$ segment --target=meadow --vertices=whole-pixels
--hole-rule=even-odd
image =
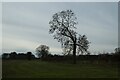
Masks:
[[[37,60],[29,60],[31,61],[27,60],[3,60],[2,65],[2,77],[5,78],[118,78],[118,69],[117,65],[113,64],[114,65],[108,64],[98,64],[84,63],[84,64],[80,62],[77,62],[77,64],[66,63],[60,62],[48,62]]]

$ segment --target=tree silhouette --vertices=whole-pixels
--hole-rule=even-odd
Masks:
[[[2,55],[2,59],[8,59],[9,58],[9,54],[7,53],[3,53]]]
[[[45,45],[40,45],[40,46],[36,48],[37,55],[40,59],[40,57],[43,58],[47,56],[49,52],[49,47]]]
[[[17,53],[15,52],[11,52],[10,57],[12,59],[16,59],[17,57]]]
[[[26,53],[28,60],[30,60],[32,59],[32,52],[27,52],[27,55]]]
[[[86,36],[84,34],[83,36],[79,34],[77,34],[76,30],[75,32],[76,27],[74,27],[78,24],[77,19],[75,16],[75,15],[72,10],[67,10],[63,11],[56,13],[52,16],[52,20],[49,22],[50,26],[49,32],[50,34],[54,34],[53,37],[59,41],[57,42],[61,42],[62,48],[64,48],[65,53],[71,53],[72,51],[73,55],[73,63],[76,64],[76,51],[78,54],[81,50],[81,53],[86,52],[87,52],[87,50],[89,46],[89,41],[88,41]]]
[[[120,47],[116,48],[115,49],[115,53],[118,53],[116,54],[120,53]]]

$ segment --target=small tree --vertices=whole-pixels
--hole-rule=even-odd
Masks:
[[[115,54],[120,54],[120,47],[116,48],[115,49]]]
[[[17,53],[15,52],[11,52],[10,57],[12,59],[16,59],[17,57]]]
[[[8,59],[9,58],[9,54],[7,53],[3,53],[2,55],[2,59]]]
[[[36,48],[36,52],[38,53],[36,53],[39,58],[43,58],[47,56],[49,52],[49,47],[45,45],[40,45],[40,46]]]
[[[27,54],[27,59],[30,60],[32,59],[32,52],[27,52],[26,56]]]
[[[76,27],[74,27],[78,24],[77,19],[75,16],[75,15],[72,10],[65,10],[67,11],[62,11],[54,14],[51,21],[49,22],[50,26],[49,32],[50,34],[54,34],[53,37],[59,41],[57,42],[61,42],[62,46],[62,48],[64,48],[65,53],[71,53],[72,51],[73,55],[73,61],[75,65],[76,63],[76,52],[79,53],[79,52],[84,53],[82,52],[87,52],[87,50],[89,46],[89,41],[88,41],[86,36],[84,34],[83,36],[76,33],[78,32],[75,31]]]

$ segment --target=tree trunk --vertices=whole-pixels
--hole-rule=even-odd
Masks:
[[[73,64],[76,64],[76,44],[74,44],[73,47]]]

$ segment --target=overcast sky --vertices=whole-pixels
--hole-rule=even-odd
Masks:
[[[55,54],[60,53],[62,53],[61,46],[61,44],[55,40],[54,40],[52,35],[49,34],[49,22],[52,18],[52,15],[57,12],[64,10],[71,9],[76,14],[77,20],[79,24],[75,27],[77,27],[77,32],[83,35],[84,33],[88,38],[88,39],[91,43],[89,49],[89,51],[93,53],[97,52],[113,52],[114,50],[118,45],[118,3],[116,2],[103,2],[99,3],[91,2],[71,2],[67,3],[63,2],[59,3],[52,3],[32,2],[13,2],[9,3],[5,2],[6,3],[2,3],[2,16],[3,36],[3,52],[9,52],[13,51],[20,52],[25,52],[30,51],[34,53],[35,53],[35,50],[39,45],[44,44],[49,46],[50,48],[50,52]]]

